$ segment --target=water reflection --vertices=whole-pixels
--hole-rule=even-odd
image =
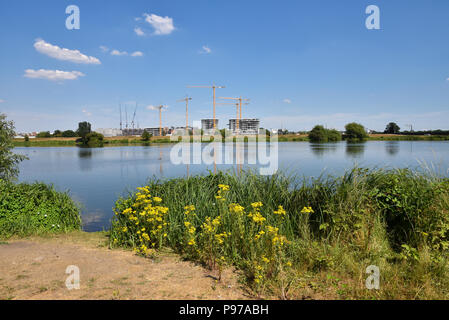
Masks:
[[[400,146],[399,141],[386,141],[385,145],[385,149],[388,155],[392,156],[396,155],[399,151]]]
[[[79,157],[78,161],[79,167],[81,171],[91,171],[92,169],[92,149],[88,148],[79,148],[78,153],[78,157]]]
[[[331,153],[335,153],[337,150],[337,144],[335,143],[310,143],[310,149],[314,155],[321,158],[326,154]]]
[[[365,151],[365,142],[361,142],[355,143],[351,142],[347,142],[346,145],[346,155],[352,158],[362,158]]]

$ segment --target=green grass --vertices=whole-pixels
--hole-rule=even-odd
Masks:
[[[164,221],[169,223],[164,232],[168,234],[166,238],[158,238],[156,247],[169,246],[189,259],[198,261],[213,268],[221,268],[218,258],[223,255],[224,264],[233,265],[244,272],[247,283],[256,294],[284,298],[300,298],[305,290],[312,290],[315,295],[330,295],[334,298],[391,299],[418,299],[449,298],[448,252],[449,246],[449,179],[443,177],[406,170],[377,170],[355,169],[340,177],[327,176],[316,179],[299,179],[278,174],[270,177],[257,175],[247,172],[239,176],[223,173],[168,180],[152,180],[147,183],[152,197],[157,196],[163,199],[160,205],[170,208]],[[117,215],[111,230],[111,246],[136,247],[140,244],[138,230],[145,225],[144,219],[137,228],[122,212],[136,203],[135,194],[128,199],[120,199],[116,205]],[[275,245],[266,238],[259,243],[253,240],[258,231],[267,229],[269,225],[279,228],[278,235],[288,240],[284,246]],[[365,289],[366,269],[370,264],[380,267],[381,283],[379,291]],[[203,225],[209,217],[213,219],[220,216],[221,222],[212,235],[218,235],[225,231],[231,234],[221,245],[206,233]],[[189,235],[184,224],[188,220],[197,228],[194,236],[197,244],[195,248],[187,244]],[[230,203],[238,203],[244,207],[244,215],[239,218],[228,209]],[[230,190],[225,193],[225,201],[215,199],[219,184],[229,185]],[[266,220],[262,225],[256,225],[248,215],[258,210]],[[185,205],[195,205],[195,216],[185,214]],[[287,213],[284,218],[280,218],[275,212],[281,204]],[[260,200],[264,205],[259,209],[253,209],[251,204]],[[270,257],[270,263],[263,265],[262,256]],[[311,207],[314,213],[301,212],[304,207]],[[262,282],[255,281],[260,275]],[[259,272],[256,265],[263,266]],[[148,233],[151,226],[146,224]],[[126,225],[127,232],[122,231]]]
[[[80,209],[69,196],[67,193],[58,192],[51,186],[41,183],[28,184],[24,183],[20,184],[16,184],[0,180],[0,238],[5,239],[15,236],[21,237],[33,235],[50,234],[67,232],[81,229]]]

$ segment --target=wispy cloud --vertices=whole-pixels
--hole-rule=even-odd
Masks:
[[[100,60],[94,57],[83,54],[78,50],[72,50],[64,48],[48,43],[41,39],[37,39],[34,44],[35,49],[39,52],[53,58],[60,60],[83,64],[101,64]]]
[[[149,105],[145,108],[148,110],[159,110],[159,107],[157,106],[151,105]],[[163,108],[163,110],[170,108],[169,107],[168,105],[164,105]]]
[[[100,46],[100,49],[104,52],[108,52],[109,50],[109,48],[105,46]]]
[[[292,101],[289,99],[287,98],[283,100],[284,103],[291,104]]]
[[[89,117],[92,116],[92,113],[87,111],[88,110],[83,109],[82,112],[83,113],[87,116]]]
[[[134,30],[135,33],[139,36],[145,36],[145,32],[139,27],[136,27]]]
[[[213,51],[207,46],[202,46],[202,49],[200,51],[201,54],[209,54]]]
[[[167,16],[165,17],[160,16],[153,14],[148,14],[146,13],[142,15],[145,17],[145,21],[153,27],[155,36],[156,35],[167,35],[171,33],[175,30],[175,28],[173,24],[173,19]]]
[[[75,80],[79,77],[85,76],[84,74],[78,71],[69,71],[51,70],[39,69],[41,70],[26,69],[25,72],[24,77],[34,79],[43,79],[53,81]]]
[[[125,51],[122,51],[122,52],[118,50],[115,49],[111,51],[111,55],[118,56],[122,56],[127,55],[129,54]]]
[[[132,53],[131,56],[134,57],[142,57],[144,54],[140,51],[136,51]]]

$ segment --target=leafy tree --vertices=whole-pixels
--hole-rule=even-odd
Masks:
[[[44,132],[40,132],[35,136],[38,138],[51,138],[51,135],[49,131],[42,131]]]
[[[6,115],[0,113],[0,179],[7,180],[11,180],[16,178],[19,172],[18,165],[23,160],[27,159],[27,157],[20,155],[15,154],[11,151],[14,147],[13,143],[13,139],[16,134],[14,129],[14,123],[11,121],[7,121]]]
[[[141,139],[144,141],[149,141],[151,139],[152,135],[153,134],[151,134],[146,130],[144,130],[141,136]]]
[[[91,132],[86,135],[84,140],[85,142],[83,144],[89,147],[103,147],[104,140],[104,136],[102,134],[95,132]]]
[[[328,140],[328,141],[333,142],[341,141],[342,139],[342,134],[338,131],[334,129],[329,129],[331,130],[327,130]]]
[[[350,123],[345,126],[346,131],[345,132],[345,138],[351,141],[363,141],[367,139],[368,138],[368,134],[367,134],[363,125],[356,123],[352,122],[354,123]]]
[[[86,144],[86,137],[90,132],[91,134],[91,124],[88,122],[80,122],[78,126],[77,134],[80,138],[81,137],[83,144]]]
[[[62,132],[61,136],[64,137],[77,137],[77,133],[72,130],[67,130],[63,132]]]
[[[55,130],[53,134],[53,137],[61,137],[62,136],[62,132],[59,130]]]
[[[308,136],[311,142],[327,142],[328,140],[327,130],[321,125],[316,125],[310,132]]]
[[[24,141],[27,142],[29,142],[29,136],[26,134],[24,137]]]
[[[395,123],[394,122],[390,122],[386,127],[384,133],[389,134],[398,134],[400,131],[400,127]]]

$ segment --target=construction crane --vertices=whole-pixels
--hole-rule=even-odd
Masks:
[[[162,136],[162,109],[166,108],[168,106],[164,105],[161,105],[153,108],[159,110],[159,136]]]
[[[119,104],[120,119],[120,130],[122,130],[122,113],[121,104]]]
[[[136,105],[132,120],[132,123],[131,121],[133,136],[135,133],[135,121],[136,113],[138,105],[136,102]]]
[[[220,97],[219,99],[235,100],[239,102],[236,103],[239,105],[239,115],[236,120],[236,126],[238,131],[239,127],[239,123],[242,118],[242,109],[243,101],[245,101],[244,105],[245,104],[246,105],[250,104],[247,102],[251,100],[249,99],[245,99],[241,97],[237,98],[227,97]]]
[[[232,105],[236,106],[236,132],[240,131],[239,130],[239,103],[237,102],[235,103],[217,103],[217,105]]]
[[[217,86],[214,84],[211,86],[187,86],[187,88],[212,88],[213,90],[213,128],[216,129],[216,92],[216,88],[225,88],[225,86]]]
[[[186,103],[186,130],[188,130],[188,102],[193,99],[192,98],[187,96],[186,97],[186,98],[179,100],[176,102],[181,102],[185,101]]]

